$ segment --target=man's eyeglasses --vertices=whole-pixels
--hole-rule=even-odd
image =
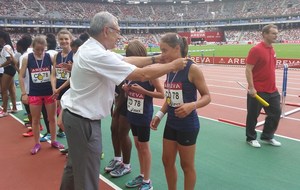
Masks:
[[[121,35],[121,31],[117,29],[112,27],[107,27],[114,31],[119,35]]]

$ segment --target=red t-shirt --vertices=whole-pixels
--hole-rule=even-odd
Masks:
[[[268,46],[263,42],[262,42],[251,48],[247,57],[246,62],[247,64],[254,65],[254,67],[252,71],[253,77],[254,86],[257,92],[263,92],[272,93],[276,91],[277,91],[275,75],[276,63],[276,55],[274,50],[272,46]]]

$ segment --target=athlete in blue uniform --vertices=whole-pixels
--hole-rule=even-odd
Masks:
[[[158,78],[150,81],[143,82],[133,81],[129,81],[124,85],[124,89],[126,89],[127,95],[127,111],[128,109],[127,117],[131,125],[131,128],[134,139],[135,144],[137,151],[140,164],[140,175],[126,183],[126,187],[133,188],[139,186],[139,189],[145,190],[149,190],[153,189],[153,187],[150,178],[151,162],[152,158],[149,141],[150,137],[150,124],[153,114],[153,98],[164,98],[163,88]],[[126,56],[146,56],[147,54],[145,46],[139,41],[135,40],[129,43],[126,50]]]
[[[156,130],[160,121],[166,112],[168,115],[164,131],[163,148],[163,153],[162,157],[169,190],[173,190],[177,189],[177,171],[175,163],[177,152],[179,153],[180,161],[184,176],[184,190],[190,190],[195,188],[196,178],[196,173],[194,164],[196,144],[196,141],[200,126],[197,114],[196,109],[206,106],[210,101],[210,95],[202,71],[190,60],[187,65],[183,70],[173,73],[168,74],[164,85],[165,89],[165,94],[166,100],[160,111],[156,114],[151,123],[151,128]],[[161,38],[160,47],[162,53],[162,57],[164,61],[168,62],[180,57],[186,57],[188,52],[188,45],[186,39],[181,37],[175,33],[168,33]],[[197,100],[197,91],[199,92],[201,97]]]
[[[59,45],[62,49],[62,51],[57,53],[54,57],[53,69],[54,68],[55,68],[52,73],[51,78],[52,82],[53,96],[56,98],[57,102],[57,115],[59,115],[61,108],[60,104],[60,100],[62,96],[70,87],[69,83],[70,71],[66,70],[64,67],[65,65],[74,63],[73,62],[73,52],[71,48],[72,36],[72,35],[67,29],[63,29],[58,32],[58,39]],[[58,122],[59,130],[58,134],[56,135],[59,137],[65,137],[63,130],[62,122]],[[59,118],[58,121],[60,121]]]
[[[21,76],[24,76],[27,68],[29,72],[29,94],[27,94],[25,89],[24,82],[23,78],[20,76],[20,84],[22,95],[21,99],[23,103],[28,103],[30,107],[30,111],[32,116],[32,129],[33,127],[35,146],[31,149],[31,154],[36,154],[41,148],[39,135],[40,117],[42,106],[44,103],[46,108],[49,122],[51,137],[51,146],[55,148],[63,148],[63,145],[56,141],[55,135],[56,131],[56,118],[55,114],[56,108],[56,103],[52,96],[52,89],[50,80],[52,64],[52,60],[49,54],[44,52],[47,44],[45,38],[38,36],[33,40],[33,53],[28,54],[28,56],[23,59],[21,68],[20,73]]]

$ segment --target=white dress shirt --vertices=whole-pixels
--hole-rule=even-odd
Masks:
[[[91,38],[80,47],[75,55],[74,54],[70,82],[70,89],[62,96],[61,103],[63,109],[67,109],[73,113],[92,120],[99,120],[109,115],[114,97],[115,86],[121,83],[121,82],[137,67],[126,62],[122,61],[123,56],[112,52],[105,49],[102,44],[93,38]]]

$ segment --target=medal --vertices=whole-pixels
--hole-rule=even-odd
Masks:
[[[40,80],[43,80],[43,76],[39,73],[37,78]]]
[[[171,99],[172,98],[168,97],[166,99],[168,105],[171,105]]]
[[[65,76],[65,72],[62,72],[61,75],[62,79],[63,78],[67,77]]]
[[[166,99],[166,100],[167,103],[170,107],[172,102],[171,99],[170,95],[171,96],[170,90],[171,86],[171,85],[173,82],[177,74],[177,72],[176,72],[172,79],[171,80],[170,82],[169,77],[170,74],[167,75],[167,85],[168,95]]]

